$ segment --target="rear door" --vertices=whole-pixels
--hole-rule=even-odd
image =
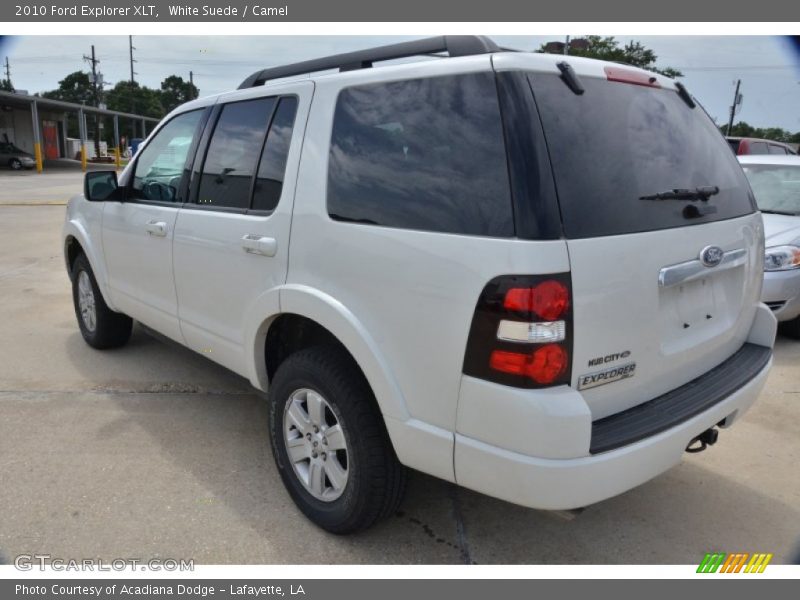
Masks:
[[[263,96],[263,88],[234,93],[220,99],[207,128],[210,135],[197,154],[191,184],[191,203],[183,206],[177,220],[174,244],[175,283],[179,307],[181,329],[188,346],[235,371],[245,375],[245,345],[248,313],[264,294],[286,281],[289,235],[297,167],[305,122],[312,96],[313,83],[306,81],[281,86],[270,96]]]
[[[574,305],[573,387],[582,392],[597,419],[648,400],[689,381],[724,361],[743,345],[751,325],[760,292],[763,245],[762,225],[744,175],[726,142],[700,107],[683,100],[668,80],[644,77],[641,72],[613,67],[608,72],[596,63],[579,76],[585,93],[575,94],[557,74],[539,73],[529,75],[549,151],[570,259]],[[633,363],[632,377],[601,386],[593,375]],[[681,199],[655,196],[674,189],[717,190],[705,198]]]

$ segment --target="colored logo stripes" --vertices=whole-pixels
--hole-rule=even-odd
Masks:
[[[697,569],[696,573],[763,573],[765,569],[773,557],[773,553],[736,553],[728,554],[727,553],[706,553],[703,559]]]

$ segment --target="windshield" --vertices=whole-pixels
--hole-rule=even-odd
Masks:
[[[765,212],[783,213],[796,215],[800,214],[800,165],[779,165],[745,164],[743,168],[753,190],[759,209]]]
[[[586,92],[578,96],[555,74],[531,74],[530,81],[540,113],[554,174],[565,233],[570,238],[604,236],[682,227],[737,217],[754,212],[755,208],[746,180],[729,145],[700,106],[689,107],[674,90],[635,85],[591,77],[580,78]],[[678,194],[679,198],[645,199],[674,190],[693,190],[719,188],[704,201],[699,194]]]

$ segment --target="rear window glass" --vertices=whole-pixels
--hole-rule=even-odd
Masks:
[[[348,88],[341,92],[336,105],[330,152],[327,201],[329,214],[335,220],[418,230],[503,237],[513,236],[514,228],[503,134],[494,75],[490,73],[471,74],[409,80]]]
[[[738,217],[755,211],[752,196],[741,168],[718,130],[700,107],[690,108],[675,91],[583,77],[584,95],[575,95],[557,75],[529,75],[541,117],[555,178],[565,234],[570,238],[591,237],[666,229]],[[692,189],[717,185],[720,191],[706,201],[668,200],[644,200],[639,198],[676,189]],[[687,218],[687,205],[695,205],[704,215]]]

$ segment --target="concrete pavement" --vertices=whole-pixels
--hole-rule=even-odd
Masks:
[[[778,563],[787,559],[798,541],[800,517],[800,342],[780,338],[768,386],[756,406],[709,451],[687,457],[680,466],[637,489],[589,508],[572,521],[507,504],[414,472],[400,514],[359,536],[335,537],[312,526],[293,505],[273,465],[267,436],[265,402],[244,380],[188,350],[158,340],[137,329],[129,346],[101,353],[83,343],[75,321],[59,238],[64,206],[0,206],[0,416],[0,554],[10,559],[21,553],[44,553],[65,558],[192,558],[200,564],[333,563],[698,563],[707,550],[774,552]],[[3,173],[0,177],[0,205],[10,198],[41,199],[73,193],[76,181],[43,174],[44,183],[30,188]]]
[[[51,204],[56,205],[65,204],[68,199],[82,191],[84,174],[76,161],[61,160],[56,163],[47,163],[42,173],[38,173],[34,170],[13,171],[9,169],[0,169],[0,206],[7,205],[34,205]],[[114,165],[99,165],[89,165],[91,170],[111,169]]]

